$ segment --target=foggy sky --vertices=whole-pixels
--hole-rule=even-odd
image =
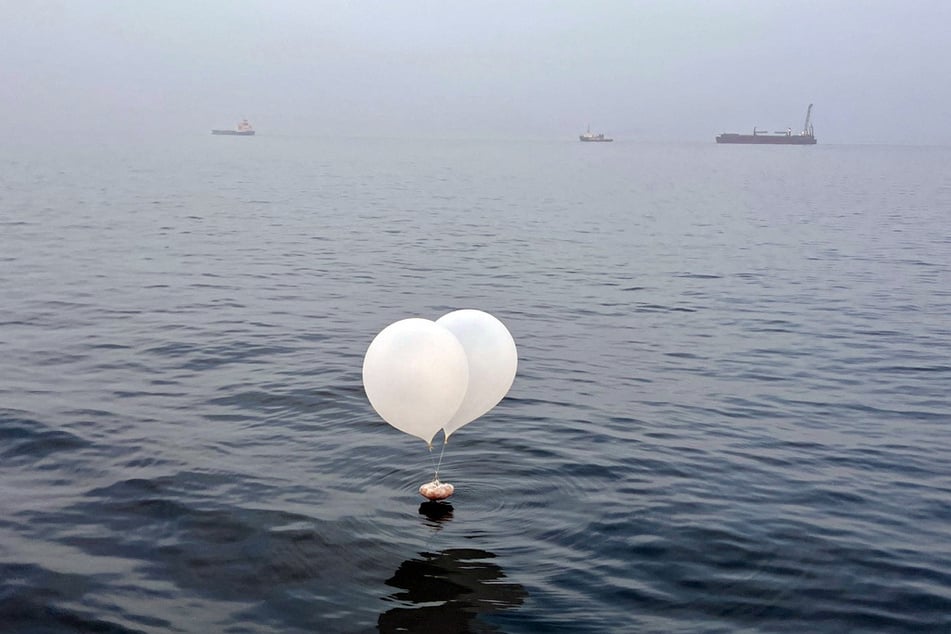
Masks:
[[[801,129],[807,104],[815,103],[814,122],[819,143],[951,144],[948,105],[951,101],[951,4],[944,0],[884,1],[656,0],[572,1],[335,0],[203,1],[0,0],[0,110],[6,134],[24,137],[69,131],[102,134],[145,129],[163,133],[206,132],[248,116],[260,134],[458,138],[574,138],[588,124],[621,140],[668,141],[711,141],[721,131]]]

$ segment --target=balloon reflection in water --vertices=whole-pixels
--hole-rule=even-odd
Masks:
[[[419,558],[405,561],[385,584],[401,590],[390,595],[389,599],[403,603],[407,607],[396,607],[382,614],[378,620],[379,632],[453,632],[494,631],[488,623],[478,623],[478,615],[495,613],[521,606],[528,592],[520,584],[508,582],[501,567],[490,561],[495,555],[486,551],[475,549],[451,549],[436,553],[421,553]]]

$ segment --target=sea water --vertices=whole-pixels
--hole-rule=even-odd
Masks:
[[[948,632],[951,619],[951,149],[860,146],[771,147],[552,140],[460,141],[293,138],[262,134],[253,138],[193,136],[4,145],[0,151],[0,625],[5,631],[194,632]],[[416,488],[433,477],[426,444],[385,425],[369,406],[360,381],[363,353],[381,328],[404,317],[436,318],[459,307],[486,310],[505,322],[519,346],[519,370],[509,396],[489,414],[453,435],[439,475],[457,487],[449,508],[422,505]]]

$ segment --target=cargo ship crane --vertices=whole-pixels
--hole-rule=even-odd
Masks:
[[[811,115],[811,111],[813,107],[813,104],[809,104],[802,133],[803,135],[814,136],[813,130],[812,130],[810,122]]]

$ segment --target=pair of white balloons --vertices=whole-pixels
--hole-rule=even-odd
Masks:
[[[489,411],[505,396],[514,381],[517,365],[517,353],[514,340],[502,322],[488,313],[472,309],[451,312],[435,321],[418,318],[405,319],[389,325],[374,338],[365,355],[363,367],[363,382],[368,399],[375,410],[386,422],[403,432],[420,438],[431,446],[434,435],[443,428],[447,442],[451,434]]]

